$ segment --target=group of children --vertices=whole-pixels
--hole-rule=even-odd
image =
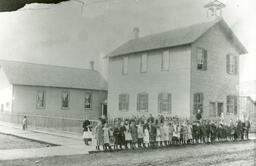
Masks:
[[[187,120],[182,120],[178,118],[169,117],[165,117],[161,116],[157,118],[151,116],[148,118],[138,118],[136,117],[128,119],[117,119],[110,123],[106,121],[99,121],[98,125],[94,129],[94,135],[96,139],[97,143],[96,148],[97,150],[124,149],[128,149],[156,147],[175,145],[195,144],[200,143],[209,143],[227,141],[232,141],[239,140],[248,139],[248,135],[250,126],[250,122],[248,121],[242,122],[238,119],[236,122],[230,121],[230,124],[226,124],[220,121],[201,120],[192,122]]]

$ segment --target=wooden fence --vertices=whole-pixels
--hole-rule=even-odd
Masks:
[[[53,129],[71,132],[78,133],[82,133],[82,126],[84,119],[80,119],[61,117],[48,116],[34,115],[30,115],[26,114],[28,123],[28,126],[36,127],[40,127],[44,128]],[[20,124],[22,124],[24,114],[18,114],[3,112],[1,112],[0,115],[0,121],[11,123]],[[90,120],[94,127],[97,123],[97,121],[95,120]]]

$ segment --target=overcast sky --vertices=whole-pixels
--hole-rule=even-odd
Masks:
[[[10,12],[0,13],[0,59],[14,60],[74,67],[88,68],[90,59],[96,61],[96,68],[102,72],[106,66],[104,62],[101,57],[131,38],[133,27],[139,27],[141,36],[164,31],[190,24],[201,22],[206,20],[206,11],[202,6],[210,1],[206,0],[102,0],[104,3],[92,3],[98,0],[89,0],[89,4],[84,6],[78,0],[74,0],[54,5],[32,4],[26,6],[18,11]],[[223,17],[250,53],[241,57],[241,81],[256,79],[256,19],[255,0],[224,0],[227,6],[224,10]]]

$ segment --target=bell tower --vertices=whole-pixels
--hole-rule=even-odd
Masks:
[[[215,18],[213,19],[220,17],[222,17],[222,9],[226,7],[227,6],[223,3],[217,0],[212,0],[214,1],[207,3],[209,4],[204,5],[204,8],[208,9],[207,10],[207,18]]]

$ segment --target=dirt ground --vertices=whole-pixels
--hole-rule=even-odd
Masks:
[[[37,148],[49,146],[49,145],[41,143],[35,142],[36,141],[31,141],[8,135],[2,134],[0,134],[0,150],[9,149],[22,149],[33,148]],[[1,164],[1,160],[0,162]]]
[[[244,142],[228,143],[208,145],[193,145],[176,147],[172,147],[160,149],[142,150],[133,150],[119,152],[115,152],[99,153],[87,155],[64,156],[30,159],[7,161],[0,161],[0,165],[7,166],[27,166],[31,165],[46,166],[102,166],[171,166],[181,165],[188,166],[198,166],[213,165],[230,166],[228,165],[237,166],[235,165],[256,166],[256,141],[246,141]]]

